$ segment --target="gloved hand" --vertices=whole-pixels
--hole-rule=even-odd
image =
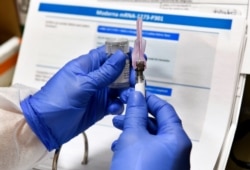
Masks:
[[[166,102],[153,95],[147,95],[146,101],[140,92],[131,92],[128,100],[126,113],[124,119],[120,116],[116,116],[113,120],[114,126],[124,129],[118,140],[113,143],[112,148],[114,153],[111,166],[111,170],[186,170],[190,169],[190,155],[192,144],[182,127],[181,121],[172,106]],[[148,111],[156,118],[156,125],[157,129],[156,134],[153,134],[148,131],[149,126],[148,125]]]
[[[109,58],[107,57],[104,46],[93,50],[88,53],[73,60],[68,63],[53,76],[37,93],[32,96],[30,96],[21,102],[21,107],[28,123],[35,133],[47,148],[49,150],[56,149],[66,142],[85,130],[103,117],[108,114],[119,114],[123,112],[123,104],[117,97],[119,94],[119,90],[111,89],[107,86],[112,83],[120,74],[125,65],[126,56],[120,51],[118,51]]]

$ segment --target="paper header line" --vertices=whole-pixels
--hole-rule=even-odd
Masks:
[[[84,6],[65,5],[61,4],[41,3],[40,2],[39,9],[37,9],[41,12],[46,12],[66,14],[79,15],[95,17],[108,18],[112,19],[133,20],[137,20],[138,17],[142,17],[143,21],[146,22],[160,23],[190,26],[203,27],[208,28],[223,29],[230,30],[232,25],[232,19],[213,18],[205,17],[192,16],[188,16],[169,14],[155,13],[143,12],[124,10],[120,10],[104,8],[100,8]]]
[[[136,29],[132,29],[119,27],[114,27],[101,25],[97,27],[97,32],[100,33],[106,33],[115,34],[131,36],[136,36]],[[143,30],[142,33],[143,37],[146,38],[162,39],[169,40],[178,41],[179,39],[179,34],[177,33],[164,32],[156,31]]]

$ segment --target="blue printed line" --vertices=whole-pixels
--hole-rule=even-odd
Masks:
[[[102,26],[98,26],[97,31],[100,33],[106,33],[115,34],[131,36],[136,36],[136,29],[122,28],[118,27]],[[172,33],[156,31],[151,31],[143,30],[142,33],[143,37],[153,38],[158,39],[162,39],[173,40],[178,41],[179,39],[179,34],[177,33]]]
[[[157,94],[161,95],[170,96],[172,95],[172,89],[170,88],[166,88],[154,86],[146,86],[146,91]]]
[[[130,20],[137,20],[138,17],[140,17],[146,22],[160,23],[180,25],[200,27],[210,28],[223,29],[230,30],[232,26],[232,19],[212,18],[207,17],[187,16],[168,14],[155,13],[143,12],[124,10],[120,10],[104,8],[100,8],[84,6],[65,5],[61,4],[41,3],[40,3],[38,11],[42,12],[59,13],[63,14],[82,15],[82,16],[97,17],[113,19]]]

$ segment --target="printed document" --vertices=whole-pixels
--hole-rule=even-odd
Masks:
[[[193,143],[191,158],[192,169],[196,170],[205,169],[212,170],[218,157],[231,120],[236,90],[238,84],[243,45],[245,40],[246,24],[244,17],[228,15],[217,15],[209,13],[160,9],[143,6],[125,6],[118,3],[111,6],[109,2],[71,0],[40,0],[31,2],[19,57],[14,77],[13,83],[20,83],[37,88],[42,87],[50,77],[54,75],[62,66],[70,60],[83,54],[88,53],[90,49],[103,45],[107,39],[114,37],[127,38],[132,46],[136,37],[136,19],[141,16],[143,20],[143,36],[147,43],[146,51],[147,59],[147,68],[145,72],[147,83],[146,89],[164,99],[173,105],[183,122],[183,126]],[[118,138],[120,131],[113,129],[111,116],[101,121],[87,131],[90,138],[90,145],[94,145],[90,152],[93,161],[87,167],[95,169],[95,164],[106,167],[110,163],[112,153],[110,149],[112,142]],[[108,156],[101,160],[93,160],[105,151]],[[68,162],[68,166],[77,166]],[[72,162],[70,156],[67,161]],[[67,153],[61,157],[67,157]],[[70,145],[74,148],[79,146]],[[101,142],[105,137],[105,142]]]
[[[249,0],[196,0],[97,0],[95,1],[104,2],[110,2],[114,3],[127,4],[139,6],[147,6],[164,9],[170,10],[174,10],[193,11],[191,12],[198,11],[208,13],[214,13],[216,14],[240,16],[245,17],[249,24],[250,18],[249,14],[250,16],[249,9],[250,4]],[[246,50],[244,56],[242,64],[241,73],[246,74],[250,74],[250,43],[247,42],[246,46]],[[250,29],[248,26],[248,31],[249,33]]]

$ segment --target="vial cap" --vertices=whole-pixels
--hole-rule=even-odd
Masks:
[[[119,49],[125,53],[128,53],[129,51],[129,43],[128,39],[124,38],[117,38],[119,39],[113,38],[115,39],[109,39],[105,42],[106,48],[106,53],[111,54],[113,54]]]

